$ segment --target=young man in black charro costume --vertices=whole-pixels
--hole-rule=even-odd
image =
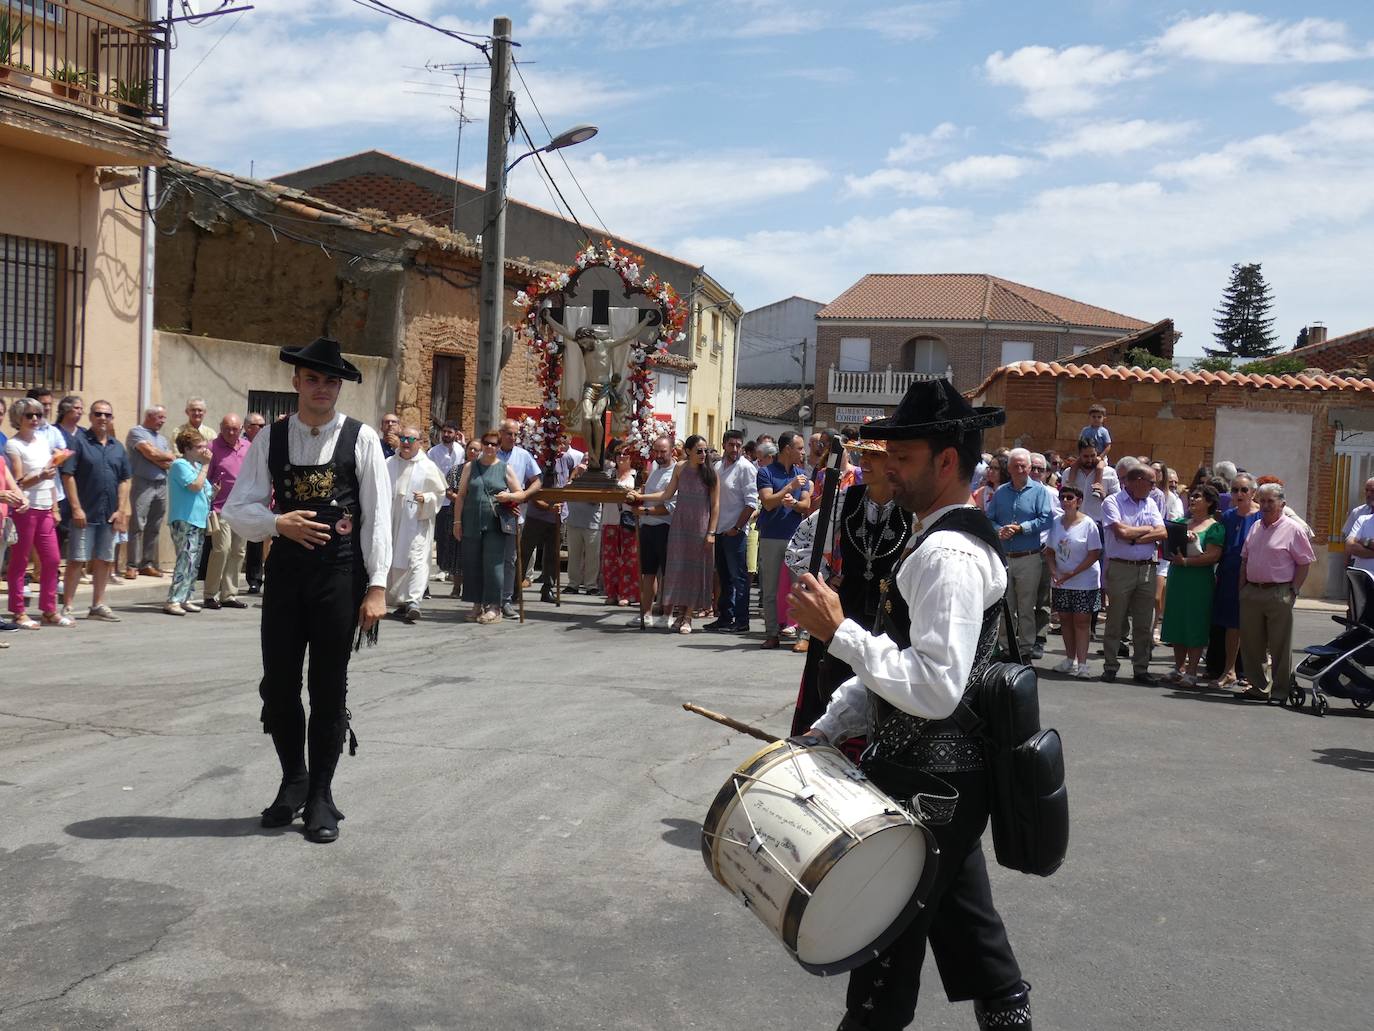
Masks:
[[[348,661],[357,635],[375,638],[376,623],[385,613],[385,582],[391,559],[389,487],[380,441],[374,429],[335,410],[343,379],[361,383],[361,371],[342,358],[338,342],[322,338],[303,348],[282,348],[280,359],[297,367],[291,383],[299,394],[296,414],[273,424],[253,441],[223,514],[235,531],[252,541],[274,538],[266,564],[261,637],[264,671],[260,686],[264,730],[271,734],[283,771],[277,798],[261,813],[264,827],[286,826],[303,812],[306,838],[317,843],[335,842],[342,813],[333,805],[332,780],[346,738],[352,739],[346,702]],[[302,667],[308,650],[309,729],[301,701]]]
[[[982,514],[969,506],[969,482],[981,451],[982,429],[1004,422],[1003,409],[973,407],[945,380],[914,383],[892,416],[863,426],[861,437],[888,441],[887,474],[900,505],[917,518],[907,556],[898,565],[873,632],[845,618],[839,596],[808,573],[795,587],[789,600],[793,617],[857,674],[839,687],[809,734],[834,743],[865,734],[869,741],[860,764],[874,783],[896,799],[910,800],[933,832],[940,850],[936,879],[922,913],[882,954],[851,973],[847,995],[847,1011],[838,1031],[885,1031],[907,1027],[914,1018],[922,966],[929,941],[950,1001],[974,1000],[979,1028],[1031,1029],[1029,993],[993,901],[980,841],[989,818],[988,783],[982,741],[953,717],[965,692],[989,664],[995,646],[1007,578],[995,532]]]

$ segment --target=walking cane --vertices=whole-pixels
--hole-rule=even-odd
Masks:
[[[524,601],[523,572],[522,525],[518,520],[516,534],[517,564],[515,580],[515,588],[519,601],[518,611],[519,615],[519,623],[523,624],[525,620],[525,606]]]

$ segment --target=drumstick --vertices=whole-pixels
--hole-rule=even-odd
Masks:
[[[698,706],[692,703],[682,703],[684,709],[726,726],[736,731],[770,743],[777,741],[777,736],[727,716]]]

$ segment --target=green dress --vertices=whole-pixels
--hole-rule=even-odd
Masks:
[[[1217,565],[1186,567],[1172,562],[1168,573],[1161,633],[1163,643],[1191,648],[1208,646],[1210,635],[1212,602]],[[1187,555],[1193,558],[1201,555],[1209,545],[1225,546],[1225,527],[1215,521],[1194,541],[1188,542]]]

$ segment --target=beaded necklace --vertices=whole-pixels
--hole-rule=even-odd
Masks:
[[[890,515],[895,502],[895,498],[881,506],[866,499],[845,523],[846,537],[865,559],[864,579],[871,582],[875,577],[874,566],[878,560],[889,558],[902,546],[904,536],[890,525]],[[870,522],[866,513],[870,504],[877,510],[877,521]]]

